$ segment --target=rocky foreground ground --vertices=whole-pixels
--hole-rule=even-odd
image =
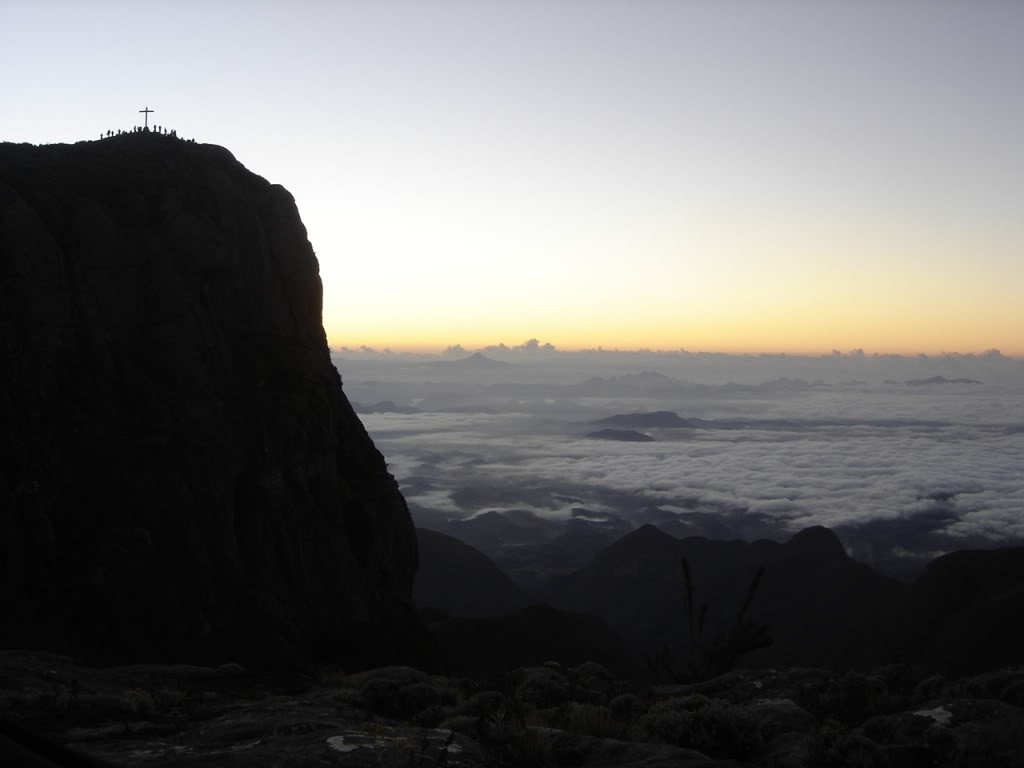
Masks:
[[[637,687],[616,680],[602,666],[590,663],[567,669],[554,664],[522,668],[485,684],[427,674],[407,667],[390,667],[350,675],[327,667],[306,675],[273,676],[253,673],[239,666],[137,665],[94,669],[53,654],[8,651],[0,654],[0,718],[15,741],[44,736],[36,750],[52,754],[50,765],[76,765],[62,746],[101,764],[127,766],[570,766],[778,766],[1024,766],[1024,667],[1009,668],[955,681],[936,676],[917,681],[902,667],[889,667],[866,674],[795,668],[739,670],[699,684]],[[0,748],[18,749],[0,736]]]

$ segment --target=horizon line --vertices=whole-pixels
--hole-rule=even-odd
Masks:
[[[448,355],[461,352],[467,355],[489,352],[508,353],[590,353],[715,355],[745,357],[799,357],[861,359],[884,357],[980,357],[1024,360],[1024,352],[1005,352],[995,347],[974,351],[951,350],[911,351],[881,350],[873,351],[865,348],[816,350],[808,349],[768,349],[746,348],[693,349],[682,347],[608,347],[601,345],[590,346],[574,345],[563,347],[531,339],[518,344],[499,342],[483,345],[403,343],[341,343],[328,339],[330,352],[351,352],[369,354]]]

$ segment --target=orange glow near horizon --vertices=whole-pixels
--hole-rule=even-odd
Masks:
[[[558,349],[681,350],[746,354],[820,354],[861,349],[870,354],[980,353],[993,348],[1013,357],[1024,357],[1024,301],[1020,301],[1021,258],[1016,234],[999,241],[953,224],[896,228],[882,216],[858,221],[816,220],[806,215],[706,217],[677,236],[582,240],[552,244],[540,239],[522,241],[518,250],[531,254],[530,268],[514,269],[517,249],[504,244],[486,261],[473,256],[488,249],[489,242],[463,244],[460,260],[441,247],[425,253],[413,268],[388,280],[385,303],[375,281],[337,295],[332,271],[325,269],[325,323],[332,346],[388,348],[394,351],[438,352],[456,343],[469,351],[501,343],[514,347],[533,337]],[[985,263],[971,261],[974,252],[985,252]]]
[[[867,354],[929,355],[982,353],[995,348],[1008,357],[1024,358],[1024,346],[1019,344],[980,341],[969,334],[949,335],[930,341],[899,333],[865,333],[861,335],[831,333],[826,325],[813,334],[787,334],[777,327],[765,327],[762,333],[751,333],[739,328],[704,329],[706,332],[649,334],[644,336],[619,333],[584,335],[551,333],[505,332],[484,333],[452,330],[449,334],[429,329],[419,335],[407,333],[372,333],[354,334],[328,328],[328,341],[332,348],[368,346],[377,350],[417,353],[438,353],[450,346],[460,345],[469,352],[500,343],[514,348],[535,337],[543,344],[549,343],[563,352],[597,349],[624,351],[646,350],[664,352],[681,351],[732,354],[771,354],[822,355],[837,350],[845,353],[860,349]]]
[[[876,272],[848,270],[831,281],[806,269],[752,277],[734,290],[681,291],[674,300],[671,286],[653,285],[649,291],[598,292],[593,299],[569,292],[564,298],[548,288],[531,297],[524,288],[518,293],[457,303],[449,298],[410,297],[404,305],[388,305],[388,310],[342,302],[326,305],[324,323],[332,346],[388,348],[394,351],[438,352],[456,343],[469,351],[501,343],[513,347],[533,337],[564,351],[598,348],[628,350],[647,349],[759,354],[765,353],[816,354],[862,349],[869,354],[913,354],[978,353],[997,348],[1006,356],[1024,357],[1024,303],[1012,298],[1019,287],[1009,274],[1003,284],[972,285],[969,276],[932,270],[916,280],[910,270],[881,267]],[[346,311],[331,311],[331,306],[346,307]]]

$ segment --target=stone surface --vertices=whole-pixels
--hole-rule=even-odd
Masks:
[[[142,766],[395,766],[560,766],[656,768],[675,765],[792,767],[871,765],[954,765],[966,768],[1020,765],[1024,749],[1024,711],[1018,706],[969,694],[992,684],[991,674],[952,681],[947,693],[927,706],[885,708],[885,697],[853,720],[836,720],[838,701],[827,692],[842,689],[843,675],[825,670],[781,668],[736,672],[696,686],[631,687],[590,663],[567,669],[554,664],[515,670],[496,688],[482,688],[474,681],[429,674],[406,666],[390,666],[348,675],[335,667],[318,667],[314,674],[260,673],[232,663],[215,668],[164,664],[88,667],[54,654],[0,651],[0,765],[17,764],[19,744],[28,746],[30,756],[56,756],[40,765],[79,766],[83,754],[110,764]],[[596,674],[622,693],[605,704],[592,698],[591,680]],[[812,687],[825,695],[795,700]],[[870,677],[893,682],[883,669]]]
[[[142,133],[71,145],[0,145],[0,424],[0,647],[46,647],[98,659],[292,662],[314,655],[334,656],[354,664],[388,662],[417,651],[411,591],[417,560],[414,530],[403,498],[343,393],[321,326],[321,288],[317,261],[291,194],[248,171],[224,148]]]

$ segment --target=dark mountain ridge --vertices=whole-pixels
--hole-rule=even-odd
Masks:
[[[494,616],[512,612],[527,605],[531,600],[518,585],[481,552],[455,538],[433,530],[417,528],[420,568],[413,593],[419,610],[444,612],[463,617]]]
[[[97,659],[282,663],[322,654],[355,665],[410,657],[420,631],[410,593],[417,560],[415,533],[404,500],[342,390],[321,325],[321,288],[317,261],[291,194],[243,168],[227,150],[149,132],[72,145],[0,145],[0,520],[0,647],[40,647]]]
[[[668,411],[647,412],[615,415],[594,421],[594,424],[602,427],[639,430],[648,429],[672,429],[693,428],[701,424],[703,420],[683,419],[674,412]]]
[[[1024,623],[1020,618],[1024,597],[1024,548],[958,552],[935,559],[918,580],[909,584],[885,576],[850,558],[833,530],[818,526],[800,531],[784,542],[723,540],[694,536],[679,539],[648,523],[626,533],[594,553],[583,566],[569,572],[552,569],[547,580],[535,585],[534,597],[572,615],[597,616],[621,637],[635,661],[666,649],[678,654],[689,642],[682,560],[688,561],[694,604],[706,617],[704,638],[708,643],[730,631],[756,576],[757,582],[747,615],[752,625],[769,627],[772,643],[738,659],[744,668],[786,665],[865,670],[881,664],[907,664],[918,674],[971,674],[1024,661]],[[473,569],[461,570],[456,559],[430,558],[430,568],[444,568],[444,578],[453,584],[470,583],[494,565],[480,566],[488,557],[478,551]],[[552,542],[518,545],[523,562],[545,563]],[[460,589],[452,588],[445,608],[456,616]],[[478,649],[477,666],[486,664],[487,646]],[[507,567],[518,563],[504,558],[497,561]],[[579,549],[578,544],[563,543],[569,552]]]
[[[933,560],[912,587],[895,628],[897,646],[903,658],[917,658],[926,666],[950,675],[967,674],[1003,665],[1024,663],[1024,546],[994,550],[966,550],[950,553]]]
[[[949,422],[917,419],[851,419],[841,418],[819,419],[770,419],[724,418],[718,419],[684,418],[672,411],[654,411],[618,414],[593,421],[593,425],[615,428],[640,430],[649,429],[749,430],[754,429],[783,431],[832,427],[854,427],[863,426],[887,428],[915,427],[925,429],[938,429],[950,426]],[[989,425],[997,429],[1006,429],[1005,425]]]

